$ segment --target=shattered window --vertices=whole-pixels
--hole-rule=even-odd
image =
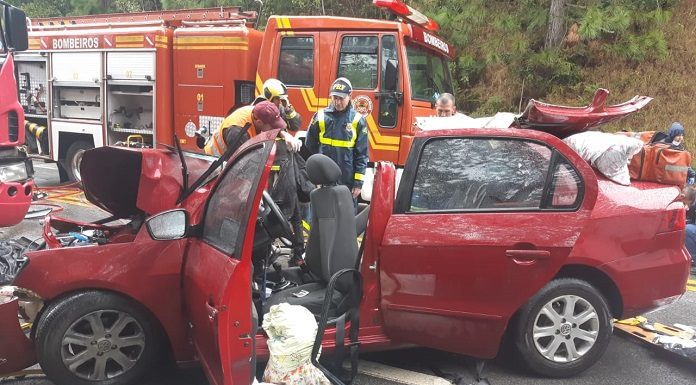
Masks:
[[[424,146],[416,174],[411,198],[410,211],[451,210],[479,210],[536,209],[540,207],[552,152],[549,148],[538,143],[514,139],[472,138],[443,138],[430,141]]]
[[[247,219],[251,201],[255,192],[255,187],[261,174],[264,163],[264,151],[261,147],[248,152],[239,159],[235,163],[223,177],[213,194],[209,202],[204,220],[203,239],[214,247],[230,255],[234,254],[237,246],[243,241],[244,227]]]

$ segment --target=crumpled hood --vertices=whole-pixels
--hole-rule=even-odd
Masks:
[[[82,159],[81,168],[85,196],[91,203],[120,218],[129,218],[138,214],[152,215],[176,207],[183,188],[183,180],[181,162],[177,153],[167,149],[134,149],[122,147],[102,147],[86,151]],[[205,160],[187,157],[186,161],[190,176],[188,181],[194,181],[211,164]]]
[[[8,241],[6,242],[0,242],[0,285],[4,285],[11,284],[18,273],[27,262],[27,258],[23,253],[25,248],[13,241]]]

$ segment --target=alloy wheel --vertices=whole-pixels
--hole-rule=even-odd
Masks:
[[[563,295],[553,299],[542,306],[535,318],[532,331],[534,344],[538,352],[548,360],[558,363],[566,363],[575,361],[584,355],[594,346],[599,334],[600,322],[596,309],[584,298],[574,295]]]
[[[63,336],[61,343],[61,359],[66,368],[76,376],[83,379],[95,381],[110,379],[118,376],[133,368],[140,358],[145,348],[145,334],[142,327],[138,321],[127,313],[115,310],[99,310],[88,314],[80,318],[69,327]]]

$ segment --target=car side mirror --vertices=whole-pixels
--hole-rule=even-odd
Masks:
[[[386,65],[386,67],[383,84],[383,90],[381,91],[388,92],[393,92],[397,90],[398,76],[398,61],[393,59],[388,59]]]
[[[174,240],[184,238],[186,235],[189,223],[188,219],[188,215],[186,211],[182,209],[176,209],[157,214],[147,219],[146,224],[150,236],[155,240]]]
[[[4,8],[3,22],[5,39],[7,46],[15,51],[25,51],[28,47],[28,38],[25,13],[21,9],[6,5]]]

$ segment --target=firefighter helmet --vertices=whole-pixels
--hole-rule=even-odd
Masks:
[[[265,81],[263,85],[262,91],[262,95],[267,100],[271,101],[275,97],[282,97],[287,95],[287,88],[281,81],[272,78]]]

